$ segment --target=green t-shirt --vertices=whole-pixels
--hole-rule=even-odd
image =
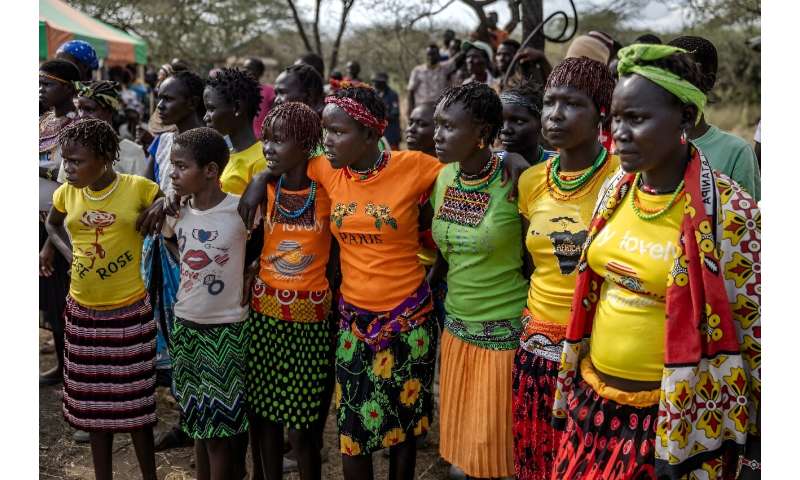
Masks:
[[[448,291],[444,306],[447,312],[446,327],[459,338],[486,348],[497,349],[512,349],[518,345],[520,329],[520,315],[526,303],[528,285],[522,273],[522,261],[521,220],[516,203],[507,201],[506,196],[512,184],[501,186],[501,179],[497,178],[484,190],[475,194],[463,194],[453,186],[459,164],[450,164],[440,172],[431,196],[434,212],[432,235],[441,253],[449,265],[447,279]],[[482,219],[480,214],[481,204],[488,204]]]
[[[760,201],[760,171],[755,153],[751,145],[739,137],[721,130],[712,124],[708,131],[703,135],[692,141],[703,153],[713,169],[720,171],[734,180],[757,201]]]

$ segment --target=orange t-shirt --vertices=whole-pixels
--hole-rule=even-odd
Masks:
[[[420,247],[418,227],[420,196],[431,188],[443,166],[436,158],[417,151],[394,151],[383,169],[375,176],[363,181],[348,177],[344,169],[333,169],[328,162],[311,162],[308,171],[309,177],[316,180],[327,192],[331,200],[330,228],[340,247],[340,260],[343,277],[341,291],[345,301],[364,309],[376,312],[388,311],[397,306],[417,289],[424,279],[425,270],[416,257]]]
[[[331,238],[330,229],[330,211],[331,201],[325,190],[318,185],[314,202],[302,215],[295,219],[289,218],[279,213],[275,207],[275,184],[269,183],[267,190],[267,212],[264,218],[264,241],[260,262],[260,278],[269,286],[275,289],[283,289],[299,291],[320,291],[327,290],[329,285],[326,275],[326,267],[329,259]],[[285,210],[295,211],[302,208],[310,192],[310,188],[299,191],[281,191],[281,205]],[[320,163],[329,164],[324,155],[312,158],[309,164]]]

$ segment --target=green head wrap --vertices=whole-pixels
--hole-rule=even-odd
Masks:
[[[684,103],[690,103],[697,106],[698,112],[695,124],[699,121],[706,103],[706,95],[694,85],[669,71],[653,65],[641,65],[640,62],[646,62],[658,60],[669,56],[675,53],[688,53],[684,49],[668,45],[656,44],[634,44],[623,48],[618,53],[618,72],[620,77],[629,73],[636,73],[655,83],[676,96]]]

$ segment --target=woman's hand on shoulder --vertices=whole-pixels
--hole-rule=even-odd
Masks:
[[[238,207],[238,211],[244,222],[248,231],[253,229],[259,206],[264,202],[266,191],[267,182],[272,175],[271,171],[267,169],[254,176],[241,196]]]
[[[167,200],[165,196],[160,196],[155,199],[151,205],[141,212],[136,222],[136,230],[144,235],[160,233],[165,218],[166,210],[166,205]]]

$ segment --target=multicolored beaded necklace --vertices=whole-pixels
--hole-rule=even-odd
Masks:
[[[478,174],[473,175],[465,174],[459,166],[455,179],[455,187],[462,192],[476,192],[486,189],[495,179],[499,177],[503,167],[504,159],[499,153],[493,153],[490,160]]]
[[[647,221],[651,221],[659,218],[666,214],[675,204],[679,198],[681,198],[685,192],[684,187],[684,179],[679,183],[666,206],[660,209],[654,210],[649,210],[641,206],[639,201],[636,197],[636,193],[639,188],[638,186],[641,178],[641,173],[637,173],[634,179],[630,195],[630,201],[631,207],[638,218]]]
[[[390,154],[386,150],[379,153],[378,158],[373,166],[367,170],[361,171],[355,169],[349,166],[345,166],[345,172],[348,177],[358,181],[365,181],[373,178],[379,174],[381,170],[385,168],[388,163]]]
[[[552,161],[549,176],[552,182],[563,192],[570,192],[578,190],[582,188],[594,174],[603,164],[607,156],[607,151],[603,146],[592,166],[585,172],[576,178],[568,180],[562,179],[560,173],[560,155],[554,157]]]
[[[303,215],[313,203],[316,195],[317,185],[315,181],[312,181],[310,187],[310,192],[303,206],[296,210],[286,210],[281,204],[281,193],[283,180],[284,176],[281,176],[277,184],[275,192],[275,207],[278,213],[287,218],[292,219],[296,219]],[[275,219],[273,215],[273,221]]]

